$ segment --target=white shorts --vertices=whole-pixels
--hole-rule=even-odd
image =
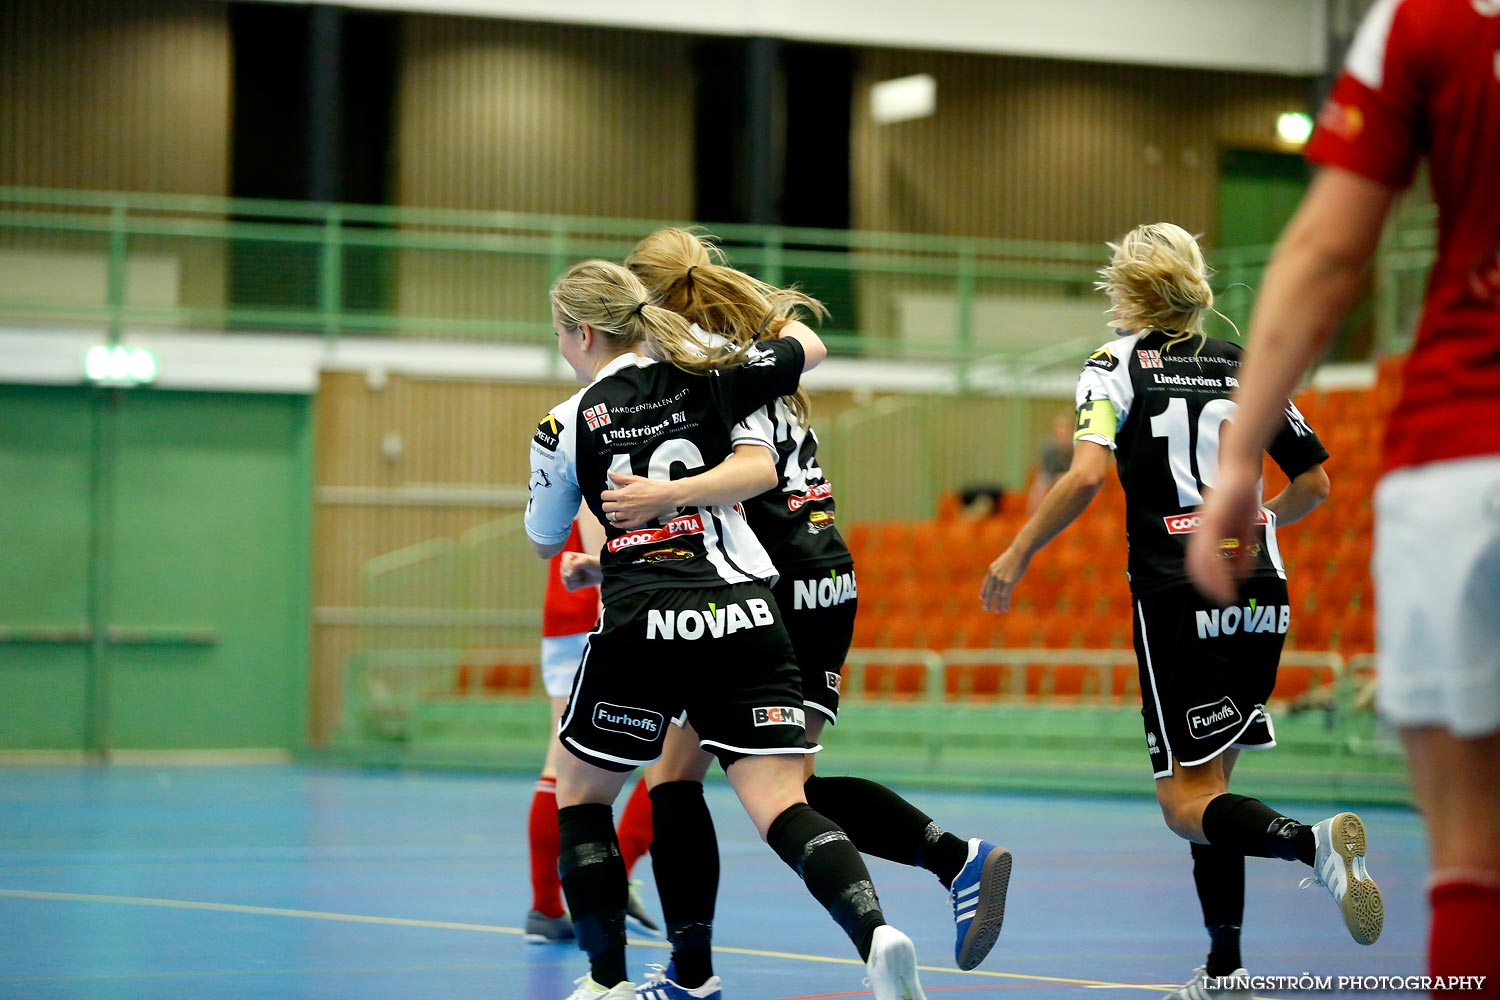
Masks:
[[[569,697],[590,633],[585,632],[558,637],[544,637],[541,641],[541,654],[543,683],[548,695],[552,697]]]
[[[1477,737],[1500,729],[1500,456],[1486,456],[1401,469],[1383,478],[1375,493],[1376,530],[1374,558],[1378,663],[1377,707],[1384,716],[1399,727],[1439,726],[1461,737]]]

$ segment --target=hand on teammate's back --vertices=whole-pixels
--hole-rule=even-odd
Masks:
[[[655,519],[667,519],[677,514],[678,506],[671,490],[671,484],[633,475],[610,472],[609,479],[616,488],[603,491],[601,495],[602,509],[615,527],[626,530],[642,527]]]

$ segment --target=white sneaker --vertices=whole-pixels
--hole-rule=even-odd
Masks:
[[[1224,977],[1208,977],[1205,966],[1198,966],[1188,984],[1168,994],[1163,1000],[1253,1000],[1253,993],[1248,987],[1248,972],[1241,968]],[[1243,982],[1245,988],[1239,988]]]
[[[716,975],[710,976],[700,987],[689,989],[681,986],[671,977],[675,975],[675,966],[647,965],[649,973],[645,981],[635,989],[634,996],[637,1000],[689,1000],[722,1000],[722,980]]]
[[[875,1000],[927,1000],[918,980],[914,945],[909,937],[890,925],[882,925],[874,931],[867,967],[868,977],[864,983],[872,989]]]
[[[1381,935],[1384,914],[1383,901],[1379,888],[1367,872],[1365,864],[1367,837],[1361,818],[1351,812],[1343,812],[1317,823],[1313,828],[1315,841],[1314,876],[1303,879],[1300,884],[1303,889],[1315,884],[1326,887],[1340,908],[1348,931],[1356,942],[1365,945],[1373,944]]]
[[[627,981],[623,981],[608,989],[597,984],[589,974],[574,980],[576,989],[564,1000],[635,1000],[635,985]]]

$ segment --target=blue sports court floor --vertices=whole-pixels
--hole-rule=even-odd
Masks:
[[[534,781],[521,777],[281,767],[214,767],[0,768],[0,996],[8,1000],[218,1000],[410,1000],[562,1000],[586,966],[573,947],[526,945],[519,931],[529,900],[524,822]],[[1188,848],[1163,828],[1153,800],[913,792],[909,796],[955,833],[985,835],[1012,848],[1016,864],[1004,933],[981,969],[961,974],[952,965],[951,919],[945,893],[929,875],[877,860],[870,863],[888,918],[915,938],[929,995],[938,998],[1138,997],[1183,979],[1202,958],[1205,942],[1192,885]],[[1370,949],[1351,942],[1325,890],[1296,888],[1306,869],[1280,862],[1250,859],[1244,959],[1257,974],[1419,975],[1426,927],[1421,823],[1406,809],[1361,808],[1371,836],[1371,868],[1386,894],[1385,936]],[[722,782],[709,788],[725,860],[717,937],[726,1000],[778,1000],[868,996],[849,944],[795,878],[759,840]],[[634,942],[631,971],[666,955],[659,942]],[[1287,812],[1312,822],[1334,809],[1297,804]],[[654,910],[648,858],[638,868]]]

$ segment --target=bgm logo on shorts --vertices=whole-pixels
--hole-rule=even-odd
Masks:
[[[829,689],[836,693],[841,693],[842,674],[832,671],[825,671],[825,676]]]
[[[805,728],[805,714],[803,709],[794,707],[753,708],[754,726],[759,727],[773,725],[792,725]]]
[[[707,611],[693,610],[648,610],[646,636],[648,640],[657,638],[695,640],[702,638],[706,634],[716,639],[744,629],[766,626],[774,623],[775,617],[767,601],[760,598],[748,598],[743,605],[734,602],[723,606],[710,603]]]
[[[665,721],[660,713],[639,708],[600,702],[595,705],[592,721],[596,729],[626,734],[648,742],[653,742],[663,730]]]
[[[1196,739],[1202,739],[1239,726],[1243,724],[1243,716],[1230,698],[1226,696],[1217,701],[1189,709],[1186,714],[1190,735]]]

